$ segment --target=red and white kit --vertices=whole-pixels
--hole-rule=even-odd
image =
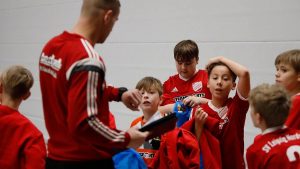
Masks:
[[[237,91],[233,98],[229,98],[226,103],[226,106],[220,108],[216,108],[210,101],[206,104],[202,105],[201,106],[206,113],[211,117],[219,121],[219,130],[217,127],[213,127],[219,131],[210,131],[213,133],[219,138],[220,142],[221,149],[222,167],[224,169],[241,169],[245,168],[243,157],[244,151],[244,128],[246,116],[249,107],[249,103],[246,99],[242,98]]]
[[[211,99],[211,94],[208,88],[207,89],[208,76],[207,72],[204,70],[198,70],[197,72],[191,79],[187,80],[183,80],[178,74],[171,76],[170,76],[168,80],[164,82],[163,87],[163,92],[164,90],[163,97],[163,103],[160,105],[165,105],[169,104],[174,103],[177,101],[181,101],[185,98],[189,96],[196,95],[194,96],[201,97]]]
[[[119,89],[106,85],[105,78],[105,66],[102,59],[87,40],[79,35],[64,32],[49,41],[44,48],[41,54],[39,65],[40,75],[40,84],[42,93],[43,107],[46,125],[49,135],[48,146],[49,158],[56,160],[64,160],[75,161],[94,160],[111,159],[112,155],[124,148],[128,145],[130,138],[129,134],[116,129],[114,119],[109,109],[109,101],[118,101],[119,97]]]
[[[247,149],[246,154],[246,158],[248,169],[300,169],[300,131],[294,129],[278,127],[276,128],[270,128],[266,130],[263,134],[257,136],[253,144]]]

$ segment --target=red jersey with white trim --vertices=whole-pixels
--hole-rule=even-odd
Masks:
[[[168,80],[164,82],[163,87],[163,101],[161,105],[165,105],[169,104],[174,103],[177,101],[181,101],[186,97],[194,95],[198,97],[202,97],[204,98],[211,99],[211,94],[208,88],[207,89],[208,76],[207,72],[204,70],[198,70],[196,74],[190,79],[186,81],[180,78],[179,74],[174,75],[170,76]]]
[[[246,163],[249,169],[300,169],[300,131],[295,129],[285,128],[284,129],[280,128],[280,129],[263,134],[256,138],[253,144],[249,146],[246,152]]]
[[[123,149],[128,145],[130,138],[128,133],[120,131],[115,128],[114,118],[109,110],[109,101],[118,100],[119,89],[106,85],[105,78],[105,66],[102,59],[87,40],[79,35],[64,32],[49,41],[44,48],[41,55],[39,63],[40,77],[40,83],[45,121],[49,136],[48,145],[48,155],[51,159],[58,160],[80,161],[109,159],[114,154]]]
[[[285,124],[287,126],[290,128],[292,128],[300,130],[300,117],[299,119],[300,113],[300,93],[296,94],[292,99],[292,102],[290,112]]]
[[[246,99],[242,99],[237,92],[233,98],[229,98],[226,102],[226,106],[219,108],[214,107],[210,101],[206,104],[201,105],[204,111],[211,117],[219,120],[219,131],[210,131],[213,133],[218,133],[218,137],[220,141],[221,150],[222,166],[223,169],[241,169],[245,168],[243,157],[244,151],[244,130],[246,115],[249,107],[249,103]]]
[[[148,167],[150,165],[153,159],[155,154],[157,151],[157,149],[156,149],[151,145],[152,139],[149,140],[144,142],[145,143],[135,150],[142,156]],[[145,125],[157,120],[163,117],[160,112],[156,112],[146,123],[143,121],[143,116],[141,116],[132,121],[130,128],[134,126],[140,128]]]
[[[46,149],[44,139],[42,134],[34,125],[34,124],[16,110],[6,106],[0,104],[0,165],[0,169],[44,169],[45,167]]]

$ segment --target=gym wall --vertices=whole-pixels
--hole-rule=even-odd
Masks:
[[[248,67],[251,74],[251,83],[252,87],[264,82],[273,83],[275,70],[274,61],[276,56],[283,51],[295,48],[300,48],[300,0],[285,1],[281,0],[268,0],[264,1],[258,0],[246,1],[230,0],[224,1],[184,0],[121,0],[121,12],[119,20],[105,43],[96,45],[96,49],[103,58],[107,67],[107,82],[116,86],[125,86],[133,89],[138,81],[145,76],[153,76],[158,78],[163,82],[171,75],[176,74],[175,63],[173,57],[173,47],[180,41],[184,39],[191,39],[197,42],[200,51],[198,68],[203,68],[210,57],[222,55],[234,60]],[[81,0],[6,0],[0,2],[0,71],[11,65],[20,64],[30,69],[34,73],[35,83],[32,89],[32,96],[21,105],[20,111],[33,121],[44,134],[45,138],[48,138],[44,123],[39,85],[38,68],[38,61],[40,53],[44,45],[49,39],[65,30],[71,30],[79,15]],[[141,115],[141,112],[132,112],[120,103],[110,103],[111,109],[115,116],[118,128],[126,130],[133,119]],[[249,112],[248,114],[245,129],[245,148],[253,142],[253,137],[260,131],[253,127]]]

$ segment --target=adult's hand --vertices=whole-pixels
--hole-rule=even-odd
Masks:
[[[140,132],[136,127],[132,127],[127,130],[127,131],[129,134],[131,138],[129,143],[127,147],[129,148],[133,148],[135,149],[141,146],[145,141],[145,140],[149,134],[149,132],[148,131],[142,132]]]
[[[136,89],[132,89],[127,91],[122,94],[121,100],[126,107],[134,111],[139,111],[139,108],[138,108],[141,102],[142,96],[140,92],[138,92],[140,91]]]

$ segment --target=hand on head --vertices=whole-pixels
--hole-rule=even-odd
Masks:
[[[208,61],[208,62],[205,67],[206,69],[207,70],[210,65],[214,63],[221,62],[222,58],[224,58],[224,56],[215,56],[217,57],[210,58]]]

